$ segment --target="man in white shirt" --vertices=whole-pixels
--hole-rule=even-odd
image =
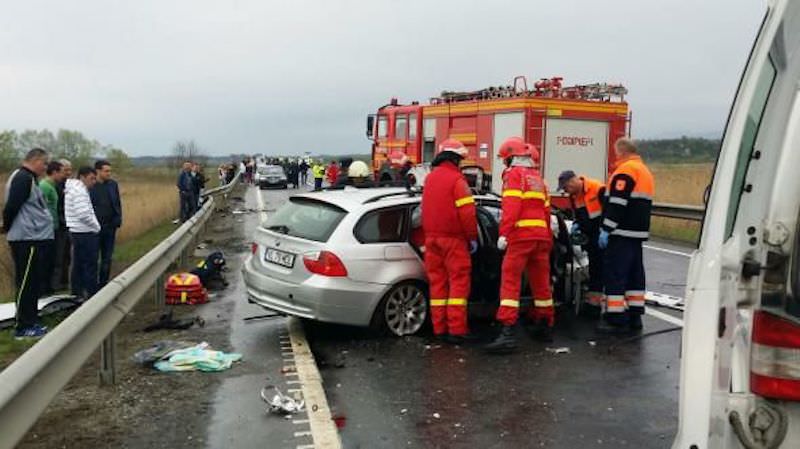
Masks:
[[[71,288],[72,294],[80,298],[88,299],[97,292],[98,270],[99,240],[100,225],[96,217],[89,192],[96,182],[96,171],[90,167],[81,167],[78,171],[78,179],[70,179],[66,181],[65,190],[65,213],[66,223],[71,235],[73,260],[71,278]]]

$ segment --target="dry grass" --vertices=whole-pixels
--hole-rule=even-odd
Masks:
[[[149,170],[133,171],[117,177],[121,191],[123,210],[123,225],[118,234],[118,239],[120,243],[134,239],[168,220],[178,216],[178,197],[175,186],[175,176],[161,169]],[[4,235],[0,247],[0,299],[12,297],[14,291],[13,278],[14,269]],[[1,173],[0,182],[4,189],[8,173]],[[5,199],[0,195],[0,209]]]
[[[655,164],[651,166],[656,186],[656,202],[693,205],[703,205],[703,192],[711,181],[713,170],[713,164],[706,163],[704,164]],[[651,232],[655,236],[692,243],[696,243],[699,236],[700,225],[696,222],[658,217],[652,217]]]

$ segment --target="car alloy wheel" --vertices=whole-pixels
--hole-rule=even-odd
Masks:
[[[394,287],[387,296],[385,300],[383,312],[386,328],[393,334],[397,336],[401,336],[414,334],[420,330],[424,324],[427,317],[427,302],[425,294],[421,288],[417,285],[412,283],[405,283]]]

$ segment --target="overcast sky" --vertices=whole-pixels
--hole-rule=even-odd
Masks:
[[[566,84],[606,81],[623,83],[629,88],[635,138],[720,134],[742,69],[765,10],[764,0],[548,1],[383,0],[361,1],[333,0],[253,0],[19,1],[3,0],[0,26],[0,129],[57,128],[77,129],[98,140],[125,148],[132,155],[166,155],[176,139],[193,138],[210,153],[263,152],[270,154],[368,152],[369,144],[364,135],[365,117],[394,95],[404,102],[427,99],[443,90],[472,90],[492,85],[509,84],[514,75],[522,74],[532,78],[563,76]]]

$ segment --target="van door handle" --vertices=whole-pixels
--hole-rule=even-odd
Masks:
[[[403,247],[399,246],[389,246],[384,249],[384,256],[385,260],[390,261],[396,261],[404,259],[404,252]]]

